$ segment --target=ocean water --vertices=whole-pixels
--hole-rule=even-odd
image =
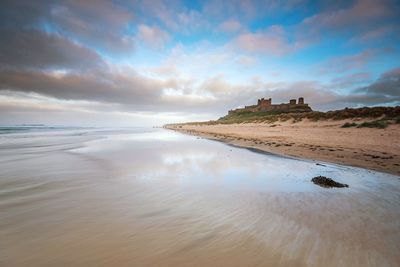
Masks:
[[[260,153],[162,129],[134,128],[76,128],[36,126],[0,127],[0,266],[400,266],[400,177],[362,169],[295,159]],[[325,175],[350,185],[345,189],[327,189],[316,186],[309,181],[316,175]]]

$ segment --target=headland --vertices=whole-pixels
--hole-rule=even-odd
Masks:
[[[216,120],[203,122],[195,122],[165,125],[166,128],[211,139],[215,139],[238,146],[253,148],[277,154],[360,167],[393,174],[400,175],[400,107],[367,107],[351,109],[349,108],[327,112],[313,111],[309,105],[304,103],[304,98],[300,98],[300,103],[295,103],[272,105],[270,100],[259,99],[257,105],[247,107],[240,109],[230,110],[227,115]]]

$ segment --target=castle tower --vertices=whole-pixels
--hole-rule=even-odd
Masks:
[[[301,96],[298,100],[298,104],[304,104],[304,98],[302,97]]]
[[[291,99],[290,102],[291,105],[296,105],[296,99]]]

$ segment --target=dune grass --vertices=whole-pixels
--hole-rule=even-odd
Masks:
[[[264,112],[256,112],[244,111],[226,115],[216,120],[201,122],[191,122],[180,124],[171,124],[174,125],[204,125],[227,124],[256,123],[274,123],[278,121],[290,121],[294,123],[302,121],[304,118],[312,121],[329,120],[362,119],[375,119],[375,120],[358,124],[354,123],[345,123],[340,127],[347,128],[354,127],[361,128],[366,127],[382,129],[393,123],[400,123],[400,106],[395,107],[373,107],[351,108],[346,108],[341,110],[337,110],[325,112],[316,111],[304,112],[289,111],[289,112],[278,111]]]
[[[358,124],[353,122],[353,123],[346,122],[346,123],[341,126],[341,128],[347,128],[354,127],[358,126]]]
[[[364,122],[357,126],[357,128],[377,128],[382,129],[386,128],[391,124],[390,120],[380,119],[382,120],[376,120],[368,122]]]

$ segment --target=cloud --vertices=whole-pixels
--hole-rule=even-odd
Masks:
[[[382,39],[392,34],[394,35],[399,34],[399,32],[400,28],[392,25],[383,25],[385,26],[375,27],[354,37],[349,40],[349,43],[357,43],[361,44],[367,42],[378,42],[376,43],[382,42]]]
[[[197,11],[193,10],[189,10],[189,11],[179,13],[177,22],[179,26],[178,30],[183,33],[188,34],[195,32],[200,30],[209,28],[210,26],[207,19],[203,16],[203,14]]]
[[[176,122],[177,120],[184,121],[191,117],[183,113],[153,112],[146,112],[126,111],[119,109],[116,105],[95,102],[62,100],[43,96],[33,93],[25,93],[4,91],[0,91],[0,111],[3,116],[0,116],[0,124],[5,125],[11,125],[28,123],[32,123],[56,125],[68,125],[75,126],[79,125],[104,126],[120,126],[135,125],[148,126],[159,125],[166,122]]]
[[[51,22],[58,31],[70,36],[83,42],[107,52],[120,53],[131,52],[134,48],[134,38],[126,33],[127,28],[134,18],[131,12],[114,2],[105,0],[98,0],[95,4],[89,1],[67,0],[54,5],[51,11]]]
[[[234,33],[240,31],[244,29],[244,26],[238,21],[233,19],[229,19],[221,23],[218,28],[222,31],[225,32],[230,33]]]
[[[214,96],[217,96],[229,94],[236,94],[235,89],[238,87],[233,86],[233,85],[226,81],[223,75],[217,75],[215,76],[210,78],[203,82],[199,87],[201,91],[209,93]]]
[[[251,32],[240,34],[234,41],[234,46],[235,46],[242,51],[249,53],[258,53],[278,56],[282,56],[292,52],[300,48],[299,44],[295,42],[290,42],[286,32],[283,27],[278,25],[274,25],[269,27],[266,31],[260,31],[252,33]]]
[[[186,35],[194,33],[194,32],[210,28],[210,24],[208,20],[204,14],[194,9],[189,8],[183,5],[182,5],[180,1],[153,0],[151,1],[140,1],[140,4],[133,5],[133,9],[136,10],[136,13],[142,13],[146,14],[144,21],[150,20],[158,22],[159,26],[171,32],[177,32],[181,34],[186,34]]]
[[[335,92],[328,89],[326,85],[318,81],[308,80],[303,81],[287,82],[283,82],[279,84],[274,85],[270,85],[266,84],[264,94],[265,96],[269,96],[273,98],[273,102],[278,103],[285,103],[294,98],[304,97],[306,103],[309,103],[314,110],[325,110],[337,107],[340,96]]]
[[[158,27],[152,27],[142,24],[138,26],[138,36],[137,34],[138,39],[144,42],[154,48],[158,48],[159,49],[163,47],[170,39],[170,38],[169,34]]]
[[[20,92],[27,94],[34,94],[64,101],[84,101],[98,103],[98,108],[107,109],[111,106],[116,110],[123,111],[161,111],[213,113],[223,113],[230,107],[253,101],[259,96],[269,95],[282,97],[286,89],[290,91],[284,96],[295,95],[305,92],[298,92],[303,87],[310,87],[310,83],[303,86],[295,83],[292,88],[289,83],[264,83],[258,79],[253,79],[250,83],[238,84],[233,84],[227,81],[224,76],[216,76],[205,79],[197,85],[190,80],[172,78],[160,79],[152,78],[141,75],[131,68],[113,68],[109,69],[92,70],[82,73],[55,73],[50,71],[6,70],[0,71],[0,91]]]
[[[283,81],[279,82],[265,82],[256,77],[247,83],[238,84],[234,84],[226,80],[226,78],[222,75],[218,75],[208,79],[199,85],[199,92],[206,92],[217,98],[220,108],[215,108],[220,112],[224,113],[229,109],[235,108],[240,106],[249,105],[256,103],[257,99],[263,97],[273,98],[273,103],[281,103],[288,102],[291,98],[305,97],[309,103],[318,109],[328,106],[335,106],[336,102],[339,97],[337,94],[328,90],[326,86],[316,81],[305,81],[287,82]]]
[[[396,16],[400,11],[400,6],[392,1],[357,0],[349,5],[340,5],[305,18],[298,24],[272,25],[265,29],[260,29],[253,31],[243,32],[237,36],[233,42],[235,46],[244,52],[265,55],[283,56],[295,52],[324,40],[340,35],[349,35],[356,36],[352,42],[359,40],[370,41],[374,38],[386,36],[391,32],[398,32],[398,27],[387,25],[391,23],[395,25]],[[228,20],[220,24],[218,28],[233,32],[243,30],[244,26],[240,28],[239,21],[235,20]],[[272,1],[262,6],[258,5],[259,10],[253,15],[253,19],[258,15],[276,10],[276,4]],[[249,6],[258,6],[254,3],[250,1],[246,2]],[[300,3],[294,1],[288,6],[296,6]],[[285,8],[280,7],[279,12],[284,13]],[[229,13],[229,5],[223,13]],[[262,9],[268,6],[268,12]],[[242,17],[238,14],[235,18]],[[380,43],[387,42],[380,40]],[[214,8],[219,7],[216,4]]]
[[[215,0],[213,1],[209,1],[204,5],[203,9],[205,13],[212,17],[219,17],[223,14],[231,17],[235,17],[239,18],[243,17],[247,19],[254,18],[257,14],[257,9],[254,1],[245,1],[235,0],[224,2]],[[262,6],[266,6],[266,4]]]
[[[244,56],[240,56],[236,61],[239,65],[246,66],[251,66],[256,64],[257,63],[257,59],[253,57],[242,55]]]
[[[3,90],[0,94],[0,106],[5,110],[9,111],[40,112],[47,111],[56,112],[69,110],[82,111],[86,111],[95,110],[100,107],[100,103],[85,101],[76,101],[62,100],[54,98],[47,97],[36,93],[30,93],[11,91]]]
[[[180,74],[178,70],[175,66],[157,66],[155,67],[149,67],[140,69],[141,72],[146,74],[147,76],[166,77],[179,77]]]
[[[354,81],[356,83],[364,78],[370,77],[368,73],[360,73],[340,78],[332,83],[323,83],[314,80],[289,82],[265,82],[258,80],[244,84],[234,84],[230,83],[221,75],[213,77],[200,85],[201,89],[217,97],[219,104],[225,108],[215,109],[222,113],[226,108],[231,109],[241,106],[254,104],[256,100],[261,97],[271,97],[274,103],[283,103],[293,98],[304,97],[314,110],[321,110],[323,111],[350,107],[370,105],[400,105],[400,69],[394,69],[387,72],[383,73],[379,79],[367,86],[358,88],[347,92],[340,92],[331,88],[337,88],[337,83]]]
[[[368,64],[373,60],[379,56],[387,55],[394,51],[390,48],[386,48],[382,49],[367,49],[363,51],[356,54],[343,56],[337,56],[330,59],[322,63],[317,67],[317,71],[319,74],[340,73],[346,72],[352,70],[352,71],[361,69]]]
[[[83,73],[69,73],[62,75],[56,75],[50,72],[40,71],[2,71],[0,74],[0,88],[4,90],[11,90],[25,92],[34,92],[43,95],[60,99],[71,100],[80,100],[95,101],[109,103],[116,103],[135,104],[139,105],[150,101],[159,94],[158,88],[159,84],[143,78],[132,72],[126,73],[115,72],[111,73],[102,71],[94,71]]]
[[[370,82],[372,77],[372,74],[368,72],[361,72],[359,73],[354,73],[340,77],[335,78],[331,80],[332,86],[333,89],[342,88],[348,89],[360,84],[368,82]]]
[[[1,4],[0,15],[0,27],[9,29],[24,28],[31,28],[42,22],[46,20],[50,17],[50,12],[53,5],[55,1],[45,0],[29,1],[7,0],[2,0]]]
[[[176,30],[179,28],[179,24],[177,23],[176,14],[177,10],[179,13],[180,5],[175,1],[170,1],[168,2],[164,0],[153,0],[151,1],[144,1],[137,5],[137,9],[158,21],[168,28],[172,30]]]
[[[219,18],[223,17],[232,18],[239,18],[244,21],[248,21],[260,19],[270,16],[279,12],[285,14],[294,10],[303,8],[307,0],[289,0],[285,1],[275,0],[264,1],[254,0],[236,0],[226,1],[213,0],[209,1],[206,1],[203,7],[203,12],[207,14],[211,18]]]
[[[342,8],[337,10],[330,10],[327,12],[316,14],[303,20],[303,28],[307,28],[313,32],[318,32],[326,29],[333,30],[345,30],[348,26],[352,27],[370,25],[370,24],[395,14],[393,9],[394,5],[391,1],[358,0],[349,7]]]
[[[2,2],[0,25],[2,28],[17,31],[31,29],[37,29],[45,27],[47,32],[57,33],[61,35],[65,38],[69,38],[93,47],[93,48],[107,52],[119,53],[132,52],[134,48],[134,38],[127,33],[127,28],[134,18],[131,12],[130,12],[120,5],[113,1],[99,0],[95,4],[90,1],[67,0],[65,1],[50,1],[46,0],[30,1],[6,0]]]
[[[241,105],[254,103],[258,97],[272,97],[275,102],[287,102],[290,98],[302,96],[317,109],[341,108],[345,105],[369,105],[398,103],[398,70],[388,71],[370,85],[371,80],[383,66],[394,66],[396,60],[387,56],[398,38],[397,16],[399,5],[389,1],[359,1],[336,4],[329,2],[323,10],[316,14],[320,4],[301,7],[303,1],[245,1],[235,0],[227,2],[215,1],[200,2],[194,5],[179,1],[156,0],[112,1],[100,0],[95,2],[74,0],[56,1],[39,0],[33,1],[3,0],[0,12],[0,96],[10,93],[15,96],[0,101],[4,109],[10,108],[15,100],[14,111],[25,108],[33,112],[33,108],[57,112],[57,103],[64,113],[73,108],[75,113],[106,112],[123,113],[152,112],[158,114],[167,112],[193,114],[224,114],[227,109]],[[318,67],[318,74],[341,74],[330,81],[324,77],[309,78],[307,68]],[[316,47],[317,52],[306,50],[304,54],[295,54],[307,46],[316,45],[320,39],[326,42],[322,47]],[[318,55],[331,58],[323,62],[318,61]],[[322,50],[327,42],[333,51]],[[268,74],[277,69],[281,76]],[[166,50],[151,51],[147,47]],[[315,12],[311,17],[303,18],[311,12]],[[312,53],[310,60],[305,53]],[[301,65],[302,70],[295,69]]]
[[[332,84],[325,84],[317,81],[275,82],[264,82],[258,77],[246,83],[233,83],[228,81],[224,75],[218,75],[196,82],[173,78],[159,79],[144,76],[129,68],[114,68],[110,70],[98,70],[82,73],[65,73],[59,74],[46,71],[0,71],[0,94],[7,92],[35,95],[45,98],[57,99],[61,101],[70,101],[79,103],[73,108],[91,111],[148,112],[180,112],[216,114],[223,115],[229,109],[255,103],[256,99],[262,97],[272,97],[275,103],[287,102],[291,98],[305,97],[306,101],[316,110],[338,109],[346,106],[375,105],[385,103],[399,104],[400,98],[400,69],[395,69],[382,74],[380,79],[368,86],[360,88],[345,94],[332,90]],[[335,83],[345,81],[338,79]],[[365,76],[360,74],[353,77]]]
[[[0,42],[0,67],[5,68],[56,68],[80,70],[83,69],[97,67],[104,63],[99,55],[95,52],[79,44],[73,42],[65,38],[58,34],[52,34],[43,32],[36,30],[22,30],[18,31],[4,30],[0,30],[1,39]]]
[[[204,108],[204,104],[210,103],[210,97],[193,94],[191,90],[187,90],[187,86],[190,86],[191,80],[170,78],[164,79],[151,78],[140,74],[131,68],[113,67],[115,68],[91,70],[86,72],[56,73],[52,71],[12,70],[4,70],[0,71],[0,91],[7,91],[27,93],[33,93],[52,98],[63,100],[97,102],[101,104],[108,105],[112,104],[116,110],[139,111],[171,111],[194,110],[200,110]]]
[[[226,66],[232,63],[237,55],[233,54],[231,50],[224,47],[213,47],[206,43],[204,46],[198,46],[193,49],[186,49],[183,45],[178,45],[171,49],[169,54],[162,62],[161,66],[180,70],[180,74],[189,77],[195,77],[196,79],[200,79],[213,73],[216,73]]]
[[[383,73],[377,81],[368,86],[360,88],[356,91],[361,93],[368,94],[379,95],[389,97],[388,102],[400,101],[400,68],[396,68]]]
[[[341,5],[338,7],[333,3],[329,2],[332,7],[322,12],[313,15],[304,19],[300,24],[296,26],[296,38],[307,43],[315,43],[330,36],[335,36],[346,35],[353,36],[357,35],[362,36],[369,33],[377,28],[386,26],[392,20],[396,20],[397,15],[400,11],[400,7],[396,1],[388,0],[377,1],[371,0],[357,0],[349,4],[347,1],[345,6]]]
[[[400,68],[394,68],[396,69],[389,70],[381,74],[380,78],[366,86],[359,87],[351,91],[346,95],[341,95],[340,100],[342,106],[370,106],[385,105],[383,106],[392,105],[400,105]]]

